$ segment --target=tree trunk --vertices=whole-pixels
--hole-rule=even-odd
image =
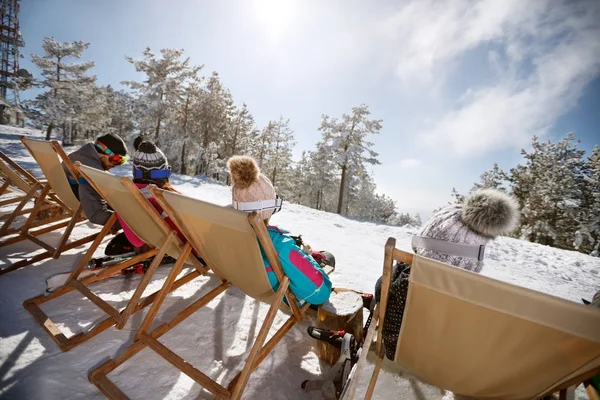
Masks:
[[[276,182],[277,171],[277,167],[274,167],[273,173],[272,176],[272,185],[275,186]]]
[[[180,172],[182,175],[186,175],[187,174],[187,170],[185,160],[185,155],[186,143],[185,140],[182,147],[181,158]]]
[[[347,167],[345,163],[342,167],[342,169],[340,187],[338,199],[337,213],[341,215],[342,211],[343,204],[344,192],[346,181],[346,179]]]
[[[51,138],[51,136],[54,126],[53,122],[52,124],[51,122],[48,126],[46,133],[46,138],[45,138],[48,142]]]

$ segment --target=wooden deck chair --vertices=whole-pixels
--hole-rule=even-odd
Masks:
[[[364,399],[370,399],[373,394],[380,369],[387,365],[397,365],[424,382],[463,395],[481,399],[537,399],[566,389],[600,373],[600,312],[590,307],[503,282],[400,250],[395,248],[395,239],[389,238],[386,244],[381,298],[363,348],[368,349],[377,328],[376,364]],[[384,356],[381,327],[388,301],[392,267],[394,260],[411,264],[409,289],[394,360],[390,361]],[[361,371],[367,359],[367,351],[362,351],[354,375],[343,396],[345,400],[354,398]]]
[[[81,174],[107,202],[139,237],[152,247],[150,250],[116,265],[108,267],[99,274],[78,279],[103,239],[117,219],[116,214],[111,217],[99,235],[73,271],[62,288],[49,295],[41,295],[25,301],[24,305],[64,352],[91,338],[114,325],[119,329],[123,328],[131,315],[152,303],[156,298],[158,291],[148,296],[140,302],[142,295],[164,256],[168,255],[178,260],[173,268],[180,270],[185,262],[196,268],[172,284],[172,291],[208,271],[196,257],[189,255],[191,247],[182,242],[129,178],[116,176],[104,171],[100,171],[77,163],[76,168]],[[80,333],[70,338],[66,338],[50,318],[41,310],[40,305],[76,289],[109,315],[86,333]],[[117,310],[90,290],[87,285],[104,279],[126,268],[154,256],[152,262],[125,308],[121,311]]]
[[[302,319],[310,304],[299,306],[289,287],[290,281],[284,274],[276,252],[263,222],[255,212],[251,214],[205,202],[182,195],[151,188],[150,190],[163,208],[185,235],[191,245],[199,252],[222,282],[217,288],[179,313],[169,322],[150,330],[150,326],[164,298],[163,294],[156,300],[137,333],[135,342],[115,358],[101,365],[89,374],[89,379],[110,399],[123,399],[128,397],[106,375],[143,349],[149,347],[218,398],[240,399],[251,374],[296,323]],[[235,286],[247,295],[271,305],[242,370],[226,387],[222,385],[195,368],[164,345],[158,339],[230,286]],[[264,344],[277,312],[285,296],[291,306],[292,315],[268,341]],[[274,292],[269,282],[262,259],[257,236],[280,283],[278,291]],[[161,290],[165,294],[171,288],[172,282],[178,271],[175,267]]]
[[[56,215],[52,218],[47,218],[40,220],[35,220],[31,226],[33,228],[69,218],[71,217],[62,212],[67,208],[64,203],[50,190],[47,194],[46,199],[36,207],[26,207],[29,202],[40,197],[44,188],[49,183],[40,181],[8,157],[4,153],[0,152],[0,171],[4,177],[4,182],[0,189],[0,197],[10,188],[13,188],[15,193],[10,199],[0,201],[0,207],[16,203],[18,203],[12,211],[4,215],[0,216],[0,221],[4,221],[0,227],[0,237],[10,235],[20,231],[20,227],[14,228],[10,228],[17,217],[32,213],[39,215],[39,213],[50,209],[54,209]]]
[[[81,205],[73,193],[61,164],[61,159],[76,177],[78,176],[70,160],[58,142],[32,139],[21,137],[22,142],[37,162],[49,184],[43,186],[41,193],[36,199],[34,207],[39,208],[47,199],[51,189],[64,205],[63,215],[69,216],[68,220],[52,225],[47,225],[34,230],[35,218],[39,211],[30,213],[29,217],[19,231],[19,235],[3,241],[0,246],[6,246],[26,239],[47,250],[30,258],[20,261],[0,270],[0,275],[51,257],[57,259],[62,252],[79,246],[95,239],[98,234],[90,235],[69,243],[70,236],[76,224],[87,219],[83,213]],[[37,237],[43,234],[65,228],[56,247]]]

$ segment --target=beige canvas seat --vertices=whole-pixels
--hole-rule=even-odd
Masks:
[[[195,266],[195,269],[172,283],[171,291],[207,272],[207,268],[194,256],[190,254],[191,246],[182,242],[129,178],[117,176],[76,163],[76,168],[83,178],[94,187],[97,191],[142,240],[151,246],[150,250],[118,264],[108,267],[102,273],[79,278],[96,250],[117,219],[117,214],[113,214],[91,246],[77,265],[62,288],[49,295],[41,295],[28,300],[24,303],[24,307],[31,313],[62,350],[66,351],[91,338],[114,325],[119,329],[123,328],[131,315],[150,304],[156,299],[158,292],[149,295],[140,301],[144,291],[162,260],[163,256],[168,255],[178,260],[172,269],[180,271],[184,263]],[[108,317],[95,325],[85,333],[80,333],[70,338],[66,337],[49,317],[41,310],[40,305],[76,289],[106,313]],[[121,310],[117,310],[90,290],[87,285],[104,279],[126,268],[154,256],[154,258],[125,308]]]
[[[392,265],[395,260],[411,264],[409,289],[401,328],[399,334],[394,362],[424,382],[463,395],[481,399],[535,399],[562,390],[600,373],[600,312],[596,309],[503,282],[396,249],[395,239],[390,238],[386,244],[381,301],[376,311],[375,320],[364,346],[368,349],[377,328],[377,362],[365,398],[369,400],[376,389],[377,378],[383,363],[392,363],[384,357],[381,326],[388,302]],[[343,399],[354,399],[361,370],[366,362],[366,350],[357,364],[355,373]]]
[[[34,230],[36,213],[30,213],[29,217],[19,231],[19,235],[10,238],[2,242],[0,246],[6,246],[24,240],[28,240],[46,250],[32,257],[16,262],[1,270],[0,275],[48,258],[58,258],[62,252],[79,246],[93,240],[97,234],[89,235],[74,241],[69,242],[70,235],[76,224],[87,219],[83,213],[81,206],[71,189],[61,164],[61,159],[68,168],[74,170],[71,162],[58,142],[32,139],[21,137],[22,142],[31,154],[41,169],[47,181],[36,199],[35,208],[42,206],[49,196],[58,198],[63,209],[63,214],[68,220],[55,225],[44,226]],[[48,241],[42,240],[39,236],[66,227],[57,245],[51,245]]]
[[[40,181],[8,157],[4,153],[0,152],[0,172],[3,178],[3,183],[0,187],[0,198],[9,191],[12,191],[12,195],[0,201],[0,207],[17,203],[15,207],[9,212],[0,216],[0,221],[4,221],[0,227],[0,237],[3,237],[14,234],[20,231],[22,227],[12,227],[13,223],[17,217],[29,214],[33,214],[34,221],[30,227],[37,227],[43,225],[47,225],[70,217],[62,213],[66,206],[62,202],[52,191],[48,191],[45,199],[39,204],[30,207],[26,207],[30,201],[34,201],[40,197],[48,183]],[[50,218],[46,218],[34,219],[50,209],[54,215]],[[55,225],[52,227],[56,229],[66,226],[66,223]]]
[[[174,317],[171,321],[151,330],[149,328],[163,300],[162,296],[157,300],[137,333],[135,342],[115,358],[103,364],[90,373],[89,378],[108,398],[128,398],[106,375],[144,348],[149,347],[217,397],[240,399],[250,375],[268,355],[290,329],[303,318],[309,304],[299,307],[289,288],[290,281],[284,274],[277,255],[265,226],[256,213],[250,214],[205,202],[185,196],[152,188],[151,192],[185,235],[189,242],[209,264],[212,270],[222,281],[219,286]],[[243,368],[241,372],[227,384],[218,383],[185,361],[157,340],[163,335],[230,286],[235,286],[247,295],[270,305],[269,309]],[[283,303],[284,296],[292,306],[292,315],[265,345],[265,341],[277,312]],[[262,259],[257,236],[280,282],[278,291],[274,292],[269,282]],[[178,269],[173,269],[162,290],[167,292]]]

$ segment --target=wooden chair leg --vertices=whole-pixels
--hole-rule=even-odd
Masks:
[[[191,246],[189,243],[185,245],[184,249],[181,253],[179,258],[173,267],[151,307],[136,334],[135,339],[136,340],[140,339],[141,334],[147,331],[157,314],[160,307],[164,301],[165,297],[170,291],[177,276],[181,270],[184,263],[191,251]]]
[[[0,229],[0,236],[3,236],[19,213],[25,206],[27,203],[33,196],[38,189],[40,184],[34,184],[31,189],[22,199],[18,205],[13,211],[8,219],[4,223]],[[38,207],[34,207],[31,213],[36,212],[37,208]]]
[[[79,276],[83,270],[88,264],[95,252],[114,224],[117,219],[117,217],[114,213],[109,219],[96,237],[91,245],[75,268],[71,273],[67,279],[65,284],[68,285],[72,281],[76,280]]]
[[[119,329],[123,329],[135,307],[138,303],[145,289],[153,276],[174,239],[176,238],[176,232],[171,231],[163,244],[154,258],[148,269],[144,274],[141,281],[129,302],[121,314],[121,316],[116,326]]]
[[[231,399],[236,400],[240,399],[247,384],[250,374],[254,368],[256,360],[262,348],[283,298],[287,294],[289,285],[290,283],[289,278],[285,277],[280,283],[278,291],[258,334],[249,356],[237,382],[232,392]]]
[[[42,189],[40,195],[36,199],[34,206],[34,210],[30,213],[29,217],[26,222],[21,229],[21,233],[23,234],[27,233],[34,223],[36,217],[40,209],[44,203],[46,197],[50,189],[50,185],[45,185]]]
[[[10,183],[7,179],[2,186],[0,188],[0,196],[5,192],[8,187],[9,187]]]
[[[64,249],[65,245],[70,237],[72,231],[77,223],[82,212],[82,207],[80,204],[79,206],[69,223],[66,229],[61,237],[60,241],[55,250],[52,256],[54,259],[58,258]],[[115,216],[114,213],[111,217]]]

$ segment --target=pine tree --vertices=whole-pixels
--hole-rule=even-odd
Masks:
[[[492,188],[506,193],[506,189],[503,187],[504,182],[506,179],[506,175],[499,167],[497,163],[494,163],[492,169],[481,174],[480,178],[480,182],[474,184],[474,186],[471,190],[471,192],[478,189]]]
[[[378,154],[372,150],[373,143],[367,140],[369,135],[378,133],[381,128],[381,120],[374,120],[367,118],[370,114],[367,105],[363,104],[358,107],[353,107],[351,115],[343,114],[341,122],[326,115],[322,115],[322,122],[319,130],[322,131],[324,145],[328,147],[328,151],[336,162],[340,173],[340,182],[336,213],[341,214],[344,206],[345,195],[348,190],[348,177],[351,169],[359,170],[367,164],[375,165],[380,163],[377,159]]]
[[[265,170],[270,178],[273,185],[277,184],[278,173],[281,174],[285,174],[291,165],[292,157],[292,148],[295,143],[293,140],[293,131],[289,125],[289,119],[285,120],[281,116],[279,121],[275,123],[274,128],[269,132],[272,134],[270,151],[268,155],[268,163]]]
[[[82,41],[65,42],[61,43],[52,37],[45,37],[42,45],[43,55],[31,54],[32,62],[41,70],[42,80],[35,85],[47,90],[40,94],[33,100],[26,104],[27,112],[40,123],[47,125],[46,137],[49,141],[54,127],[61,127],[70,126],[71,119],[75,117],[77,110],[88,105],[80,102],[88,100],[85,92],[91,90],[95,83],[95,76],[86,75],[93,66],[95,62],[73,62],[72,59],[80,59],[90,44]]]
[[[121,84],[128,86],[138,95],[139,127],[142,133],[152,133],[153,139],[159,146],[161,141],[161,129],[174,121],[171,121],[172,114],[176,112],[182,102],[182,88],[192,79],[196,77],[202,66],[191,66],[188,58],[181,60],[184,50],[168,49],[161,49],[159,58],[150,49],[146,48],[140,61],[128,56],[124,58],[133,65],[137,71],[145,74],[144,82],[125,81]]]
[[[509,177],[513,194],[519,202],[522,214],[520,230],[521,237],[533,242],[568,249],[574,248],[574,239],[581,222],[583,216],[581,207],[584,189],[584,170],[583,151],[578,149],[573,133],[569,133],[567,137],[556,143],[549,141],[543,143],[538,141],[537,136],[533,138],[531,152],[522,151],[525,161],[525,165],[519,165],[511,170]]]

